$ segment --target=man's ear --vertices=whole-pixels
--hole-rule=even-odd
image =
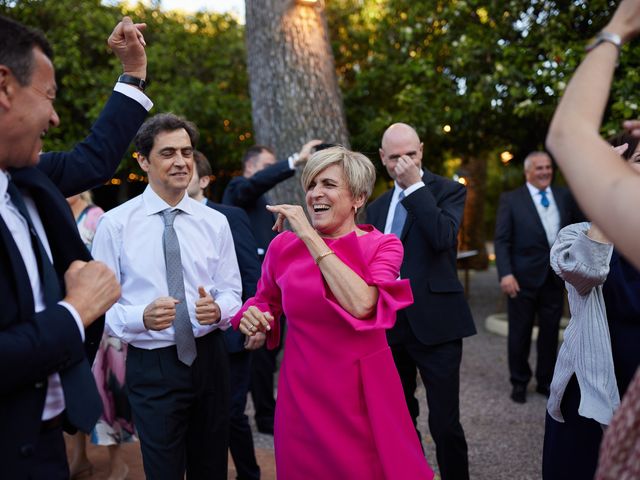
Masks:
[[[149,170],[149,159],[140,153],[138,152],[137,151],[136,158],[140,167],[144,172],[148,172]]]
[[[15,92],[15,79],[12,75],[8,67],[4,65],[0,65],[0,109],[6,111],[10,109],[12,101],[12,98]]]
[[[385,159],[384,150],[381,148],[379,148],[379,154],[382,164],[385,165]]]
[[[202,190],[204,190],[209,186],[210,182],[210,176],[199,177],[199,188]]]

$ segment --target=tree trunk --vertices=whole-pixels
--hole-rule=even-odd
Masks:
[[[487,159],[485,155],[467,157],[463,162],[462,169],[465,173],[467,192],[463,222],[459,234],[459,250],[464,251],[477,250],[479,254],[459,261],[461,267],[474,269],[486,269],[488,265],[488,258],[485,243],[486,237],[484,225],[484,213],[486,186]]]
[[[342,99],[338,86],[333,57],[328,37],[325,15],[320,1],[314,6],[299,4],[294,0],[246,0],[246,36],[255,143],[270,145],[275,148],[278,159],[283,159],[300,150],[302,145],[315,137],[329,143],[337,143],[348,146],[348,137]],[[282,183],[271,191],[270,196],[277,202],[302,203],[304,195],[300,187],[298,174],[295,178]]]

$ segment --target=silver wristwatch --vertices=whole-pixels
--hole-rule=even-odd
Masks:
[[[622,47],[622,40],[620,35],[604,31],[600,31],[594,38],[585,48],[587,52],[592,50],[604,42],[607,42],[615,45],[619,54]]]

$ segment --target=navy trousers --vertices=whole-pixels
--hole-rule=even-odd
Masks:
[[[176,346],[149,350],[129,346],[127,358],[126,381],[135,424],[139,435],[146,479],[182,480],[186,469],[187,479],[227,480],[230,394],[228,357],[221,333],[216,330],[196,340],[197,358],[190,367],[178,361]]]

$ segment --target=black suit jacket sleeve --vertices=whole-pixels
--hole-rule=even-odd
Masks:
[[[241,176],[236,177],[231,180],[225,190],[223,197],[223,203],[229,205],[234,205],[245,209],[254,206],[257,199],[279,183],[293,176],[295,171],[290,168],[287,160],[276,163],[256,173],[249,178]]]
[[[425,240],[434,250],[439,252],[448,250],[456,247],[458,230],[462,220],[466,194],[466,189],[461,184],[454,182],[445,182],[441,184],[442,188],[438,202],[427,185],[418,189],[403,199],[402,204],[413,217],[414,221]]]
[[[257,282],[260,276],[261,263],[257,253],[257,244],[251,229],[250,221],[245,211],[240,208],[231,206],[218,204],[208,201],[207,205],[225,215],[229,223],[233,239],[241,277],[243,291],[242,294],[243,301],[254,296],[255,294]]]
[[[496,258],[496,264],[499,278],[512,274],[511,255],[512,249],[513,227],[513,222],[510,205],[510,193],[507,192],[500,195],[499,204],[496,220],[496,225],[494,237],[494,247]]]
[[[45,379],[52,373],[63,370],[81,361],[85,355],[83,343],[77,324],[69,311],[63,306],[57,305],[34,315],[29,321],[14,324],[0,331],[0,373],[2,380],[0,384],[0,395],[7,395]]]
[[[100,185],[111,178],[137,132],[147,116],[147,111],[140,103],[121,93],[114,91],[107,102],[100,115],[92,127],[89,135],[69,152],[47,152],[40,155],[39,169],[45,173],[60,190],[64,196],[68,197]]]

